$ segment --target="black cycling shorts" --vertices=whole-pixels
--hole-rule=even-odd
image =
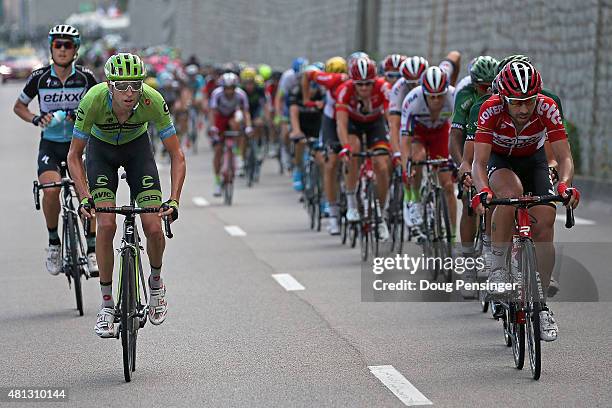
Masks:
[[[530,193],[535,196],[555,194],[552,181],[550,175],[548,164],[544,148],[540,148],[532,156],[522,157],[510,157],[492,152],[487,165],[488,169],[488,178],[490,179],[492,174],[497,170],[504,168],[510,169],[517,175],[521,182],[523,187],[523,194]]]
[[[300,112],[299,117],[300,127],[305,136],[313,138],[318,138],[321,127],[321,118],[322,114],[319,112]]]
[[[41,139],[39,145],[39,149],[37,163],[38,161],[38,168],[37,172],[38,176],[47,171],[60,172],[60,164],[62,161],[67,163],[67,156],[71,142],[53,142],[45,139]]]
[[[349,118],[348,127],[348,131],[349,135],[356,135],[361,140],[362,135],[365,134],[366,138],[367,149],[384,149],[389,150],[390,146],[383,116],[372,122],[355,122]]]
[[[86,169],[89,186],[94,202],[116,202],[116,193],[118,185],[118,167],[123,167],[126,173],[131,196],[139,207],[160,206],[162,202],[162,195],[158,172],[149,138],[146,133],[123,145],[113,145],[91,136],[88,141],[86,152]]]
[[[337,127],[336,120],[323,115],[322,124],[322,132],[323,142],[329,151],[337,154],[341,151],[342,147],[337,134]]]

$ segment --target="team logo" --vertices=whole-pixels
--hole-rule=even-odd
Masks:
[[[164,113],[168,114],[169,113],[169,109],[166,102],[164,102],[163,107],[163,109]]]
[[[144,101],[145,105],[147,105],[147,106],[151,104],[151,100],[149,98],[145,98]]]
[[[108,177],[105,175],[99,175],[96,180],[96,186],[104,186],[108,184]]]
[[[145,188],[151,188],[153,185],[153,177],[151,176],[143,176],[142,179],[142,186]]]

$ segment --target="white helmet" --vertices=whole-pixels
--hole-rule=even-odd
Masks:
[[[420,83],[422,87],[425,94],[432,95],[437,95],[446,93],[448,90],[449,81],[446,72],[441,69],[437,66],[432,66],[425,71],[421,77]]]
[[[412,56],[403,61],[399,68],[400,72],[406,81],[414,83],[418,81],[423,73],[429,66],[428,62],[425,58],[418,56]]]
[[[74,27],[70,25],[66,24],[61,24],[53,27],[49,32],[48,36],[49,44],[53,41],[53,39],[58,37],[61,38],[67,38],[72,39],[74,43],[78,46],[80,46],[80,34],[78,30]]]
[[[235,74],[231,72],[222,75],[220,82],[221,87],[234,87],[238,86],[239,82],[239,77]]]

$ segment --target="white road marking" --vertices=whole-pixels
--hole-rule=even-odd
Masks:
[[[194,204],[199,207],[204,207],[209,206],[209,202],[203,197],[199,197],[199,196],[197,197],[193,197],[192,201],[193,201]]]
[[[368,366],[369,370],[395,395],[407,406],[428,405],[433,405],[433,403],[428,399],[415,387],[398,371],[392,365],[384,365],[380,366]]]
[[[245,236],[247,235],[245,231],[243,230],[238,226],[233,225],[229,225],[224,227],[227,233],[232,236]]]
[[[575,225],[581,225],[585,226],[590,225],[595,225],[596,223],[595,221],[574,216]],[[565,223],[566,219],[566,214],[564,213],[558,213],[556,219],[559,222]]]
[[[272,277],[282,286],[288,291],[305,290],[305,287],[302,285],[294,278],[289,274],[273,274]]]

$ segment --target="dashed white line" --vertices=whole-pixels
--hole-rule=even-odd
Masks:
[[[302,285],[294,278],[289,274],[273,274],[272,277],[282,286],[288,291],[305,290],[305,287]]]
[[[595,221],[574,216],[575,225],[581,225],[585,226],[590,225],[595,225],[596,223]],[[558,222],[562,222],[565,223],[566,219],[566,214],[564,213],[558,213],[556,219]]]
[[[428,405],[433,405],[433,403],[428,399],[415,387],[398,371],[392,365],[383,365],[381,366],[367,366],[373,375],[377,377],[393,394],[397,396],[399,400],[407,406]]]
[[[192,201],[193,201],[194,204],[199,207],[204,207],[209,206],[209,202],[203,197],[199,197],[199,196],[197,197],[193,197]]]
[[[229,225],[224,227],[227,233],[232,236],[245,236],[247,235],[245,231],[243,230],[238,226],[233,225]]]

